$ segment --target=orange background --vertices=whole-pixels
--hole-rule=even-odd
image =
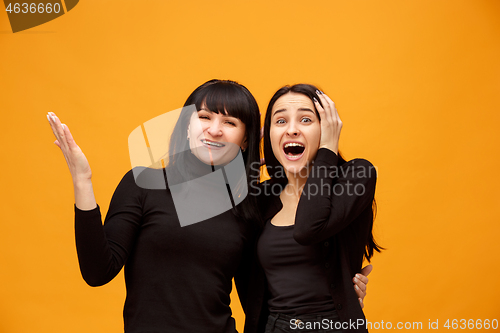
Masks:
[[[388,251],[374,257],[365,311],[370,322],[424,322],[439,320],[440,329],[447,319],[500,319],[499,288],[500,265],[495,262],[499,247],[499,181],[500,69],[500,2],[496,0],[443,1],[417,0],[372,1],[368,0],[294,1],[89,1],[82,0],[71,12],[41,26],[13,35],[5,12],[0,12],[0,103],[3,126],[1,137],[2,228],[0,235],[0,332],[119,332],[123,330],[122,311],[125,293],[122,273],[105,287],[89,288],[80,276],[74,241],[72,183],[63,157],[56,145],[44,114],[54,110],[70,129],[92,165],[95,194],[104,214],[116,185],[130,167],[127,143],[128,134],[142,123],[165,112],[179,108],[193,89],[211,78],[233,79],[246,85],[255,96],[263,112],[272,94],[283,84],[305,82],[319,85],[336,103],[344,124],[340,147],[347,158],[365,157],[378,167],[376,238]],[[240,330],[244,319],[236,300],[233,307]]]

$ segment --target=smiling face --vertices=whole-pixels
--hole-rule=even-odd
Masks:
[[[187,132],[191,152],[201,161],[206,164],[213,165],[225,165],[235,158],[240,148],[244,150],[247,146],[246,135],[246,125],[239,119],[231,116],[213,112],[209,110],[203,105],[198,112],[192,114]]]
[[[278,161],[284,168],[287,174],[306,176],[308,173],[301,172],[304,168],[308,168],[315,157],[319,148],[321,133],[320,120],[316,114],[314,105],[310,98],[302,94],[290,92],[277,99],[272,109],[271,123],[270,128],[270,137],[271,145],[274,155]]]

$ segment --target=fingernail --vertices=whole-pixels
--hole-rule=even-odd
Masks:
[[[323,94],[318,90],[316,90],[316,93],[319,95]]]
[[[50,123],[50,119],[48,114],[46,115],[47,117],[47,119]]]
[[[358,274],[354,275],[358,278],[360,278],[362,277]]]
[[[359,288],[356,284],[355,286],[355,289],[358,290],[359,290]]]
[[[317,103],[319,101],[314,97],[313,96],[313,101]]]
[[[357,282],[358,282],[358,280],[355,276],[354,281]]]
[[[61,124],[63,129],[64,130],[66,126],[65,124]]]

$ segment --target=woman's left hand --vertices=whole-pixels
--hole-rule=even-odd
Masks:
[[[373,267],[372,265],[368,265],[361,270],[361,273],[355,274],[357,275],[353,278],[354,288],[358,297],[359,303],[360,301],[361,308],[364,308],[364,304],[363,302],[364,298],[366,295],[366,286],[368,282],[369,281],[367,277],[370,273],[372,271]]]
[[[323,108],[320,104],[318,100],[314,101],[317,110],[318,110],[321,120],[321,135],[320,144],[319,148],[325,148],[329,149],[338,155],[338,146],[340,134],[342,126],[342,122],[335,107],[334,102],[325,94],[321,92],[317,91],[317,94],[323,106]]]

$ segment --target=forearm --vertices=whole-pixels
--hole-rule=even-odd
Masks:
[[[91,210],[97,207],[97,205],[94,194],[93,187],[91,179],[87,179],[83,180],[73,180],[74,189],[75,203],[76,207],[82,210]]]
[[[122,266],[122,262],[118,263],[114,257],[110,247],[102,225],[102,220],[99,208],[88,210],[80,210],[75,205],[75,236],[77,252],[81,272],[84,279],[90,286],[98,286],[103,285],[110,281],[119,271]]]
[[[301,244],[308,245],[327,239],[342,230],[373,202],[376,180],[376,172],[372,164],[366,160],[358,159],[352,160],[339,167],[335,164],[337,156],[328,150],[323,149],[318,152],[317,163],[315,163],[313,176],[309,177],[299,202],[296,214],[294,238]]]

